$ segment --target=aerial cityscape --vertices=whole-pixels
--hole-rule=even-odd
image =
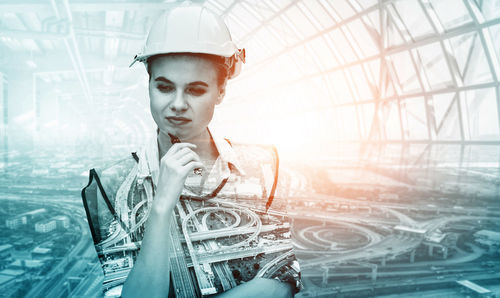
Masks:
[[[290,224],[283,199],[277,199],[269,210],[266,210],[268,194],[273,184],[271,152],[257,147],[249,149],[244,145],[238,145],[248,156],[239,161],[238,169],[245,172],[244,176],[235,173],[224,178],[217,179],[217,170],[213,171],[200,189],[200,177],[194,174],[186,181],[186,188],[178,203],[169,233],[172,243],[170,250],[171,272],[174,292],[180,297],[192,297],[219,293],[257,277],[273,278],[277,276],[282,280],[299,281],[299,267],[292,250]],[[154,192],[146,178],[129,179],[127,161],[123,161],[107,168],[92,171],[89,184],[82,193],[89,223],[96,248],[104,273],[104,288],[106,293],[117,293],[134,265],[141,246],[147,218],[150,212],[153,199],[149,194]],[[135,185],[146,192],[126,190]],[[128,163],[132,166],[138,164],[130,156]],[[222,162],[214,164],[214,169],[222,168]],[[267,176],[272,176],[269,183],[265,182]],[[254,155],[260,156],[258,165],[254,161],[258,158]],[[119,181],[111,184],[105,181]],[[116,194],[111,193],[116,188]]]
[[[173,255],[172,273],[187,275],[199,282],[204,275],[205,294],[232,287],[255,276],[271,276],[286,263],[291,267],[300,266],[303,288],[297,297],[330,297],[337,294],[346,297],[384,296],[393,294],[467,296],[494,297],[499,290],[500,207],[495,203],[500,184],[495,172],[480,162],[466,161],[470,168],[457,170],[446,167],[387,167],[388,159],[380,166],[338,161],[283,165],[278,190],[280,196],[267,214],[248,205],[237,206],[229,200],[202,201],[182,199],[177,207],[178,235],[188,234],[191,241],[179,240]],[[103,290],[111,290],[114,283],[126,277],[131,256],[113,254],[128,245],[133,253],[133,243],[125,244],[112,237],[102,246],[107,259],[101,268],[93,243],[78,189],[86,183],[83,164],[50,179],[44,177],[57,170],[23,169],[21,158],[11,157],[9,163],[13,165],[2,178],[0,192],[2,201],[0,251],[1,256],[0,289],[10,297],[99,297]],[[289,260],[285,252],[291,250],[290,238],[299,264]],[[10,181],[26,181],[24,188]],[[292,228],[291,233],[284,232],[290,224]],[[278,210],[286,205],[287,211]]]
[[[142,271],[165,270],[170,256],[171,275],[133,274],[128,289],[164,293],[167,282],[176,297],[209,297],[239,286],[239,290],[263,290],[244,283],[267,283],[264,294],[289,293],[286,284],[268,280],[276,278],[301,289],[294,297],[425,297],[500,297],[500,0],[106,0],[0,0],[0,297],[120,297],[123,283],[144,257],[155,263]],[[193,143],[177,153],[185,156],[166,163],[203,159],[188,175],[183,189],[169,173],[162,183],[155,183],[156,162],[178,143]],[[149,217],[158,185],[180,196],[168,229],[163,229],[164,217]],[[152,219],[153,249],[140,254],[148,218]],[[231,147],[249,143],[248,150],[224,152],[214,141],[225,138]],[[137,158],[146,143],[153,149],[147,166]],[[234,161],[244,156],[243,172]],[[266,155],[272,144],[273,158]]]

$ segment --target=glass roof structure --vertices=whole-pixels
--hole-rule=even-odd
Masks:
[[[245,135],[246,140],[286,144],[298,133],[308,142],[327,141],[438,143],[467,144],[497,144],[500,140],[499,106],[500,4],[496,1],[407,0],[373,1],[342,0],[294,1],[287,0],[259,1],[233,1],[211,0],[198,2],[223,15],[237,44],[246,49],[248,59],[241,76],[230,83],[224,104],[220,106],[214,125],[223,127],[229,135]],[[140,66],[126,69],[132,56],[139,51],[152,21],[162,10],[176,3],[116,1],[100,2],[54,1],[2,2],[0,19],[0,68],[6,79],[16,80],[20,73],[32,73],[35,82],[32,87],[56,93],[59,98],[71,97],[75,107],[85,102],[94,103],[92,107],[105,113],[120,106],[136,124],[115,122],[137,132],[151,123],[144,124],[145,113],[138,115],[125,102],[147,107],[147,102],[135,103],[137,97],[144,98],[144,83],[137,85],[137,74],[145,75]],[[44,91],[31,91],[35,94],[31,104],[37,132],[43,125],[43,106],[49,104],[42,99]],[[262,119],[266,119],[266,130],[261,130]],[[76,109],[83,112],[85,105]]]
[[[337,1],[309,1],[281,2],[273,5],[223,4],[216,1],[207,1],[208,6],[227,15],[227,22],[234,31],[235,39],[247,48],[250,62],[242,78],[235,82],[239,93],[232,95],[231,103],[252,104],[256,101],[263,101],[270,107],[261,112],[259,116],[278,121],[303,133],[319,131],[318,127],[329,127],[327,135],[315,135],[322,138],[384,142],[398,141],[474,143],[481,142],[495,142],[499,141],[498,104],[500,99],[499,86],[499,63],[500,47],[498,42],[500,7],[496,1]],[[298,118],[310,120],[305,122],[293,120]],[[241,19],[253,21],[241,23]]]
[[[342,295],[363,297],[396,293],[435,296],[467,296],[482,287],[498,291],[500,210],[498,202],[500,195],[500,0],[191,0],[222,15],[236,44],[246,50],[246,62],[240,75],[228,83],[224,100],[218,105],[210,128],[233,142],[275,144],[280,154],[280,186],[295,218],[294,231],[307,261],[303,277],[309,283],[300,297]],[[46,277],[46,267],[31,268],[37,272],[10,278],[12,267],[17,273],[29,267],[24,261],[2,262],[6,279],[0,286],[7,296],[22,296],[27,279],[34,284],[27,296],[45,291],[49,297],[61,289],[76,297],[100,297],[102,272],[93,250],[79,247],[92,245],[79,195],[88,178],[88,169],[106,166],[140,148],[157,131],[149,109],[148,76],[142,63],[128,67],[143,45],[150,27],[159,14],[182,1],[166,0],[4,0],[0,2],[0,204],[0,229],[5,229],[0,241],[3,253],[13,247],[26,250],[13,256],[30,256],[30,248],[61,245],[59,261],[68,247],[77,250],[75,268],[61,274],[59,265]],[[51,235],[50,243],[30,229],[22,218],[30,208],[46,210],[39,212],[68,216],[72,228]],[[270,172],[264,169],[260,182]],[[30,258],[29,265],[39,266]]]

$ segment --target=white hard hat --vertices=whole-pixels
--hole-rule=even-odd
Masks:
[[[214,55],[225,57],[224,63],[228,69],[228,77],[233,78],[237,76],[241,70],[241,66],[245,61],[245,49],[238,49],[232,40],[228,29],[221,17],[216,14],[205,7],[199,5],[195,5],[188,2],[175,7],[163,13],[153,24],[149,32],[147,40],[142,52],[135,56],[131,66],[137,61],[146,63],[147,59],[152,56],[161,54],[178,53],[197,53]]]

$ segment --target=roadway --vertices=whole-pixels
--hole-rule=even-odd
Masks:
[[[437,287],[444,288],[448,288],[451,286],[456,286],[456,281],[462,279],[453,274],[448,276],[443,276],[439,278],[435,276],[431,276],[417,279],[397,278],[390,280],[385,280],[381,282],[374,283],[370,281],[364,282],[358,280],[354,280],[350,283],[345,283],[341,286],[325,288],[314,286],[310,283],[308,290],[303,292],[308,294],[308,296],[329,297],[340,295],[367,296],[373,296],[378,293],[393,294],[400,292],[411,291],[418,288],[420,292],[426,289],[426,287],[433,288]],[[493,280],[500,278],[500,273],[471,272],[468,274],[467,279],[472,281]],[[300,292],[298,296],[299,298],[301,296]]]
[[[62,258],[60,262],[47,273],[42,280],[41,280],[33,287],[30,290],[26,295],[26,297],[48,297],[45,292],[55,289],[61,289],[63,283],[70,272],[65,270],[66,266],[75,260],[78,255],[85,249],[88,247],[89,243],[88,226],[87,222],[83,220],[85,216],[80,210],[76,210],[64,204],[60,204],[48,201],[44,201],[44,205],[52,205],[52,207],[57,208],[59,211],[75,221],[79,226],[81,232],[81,236],[77,244]],[[62,276],[58,275],[62,274]]]

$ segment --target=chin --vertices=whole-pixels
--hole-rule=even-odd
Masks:
[[[177,137],[182,141],[183,141],[192,137],[192,132],[188,130],[184,129],[180,129],[175,127],[167,127],[163,128],[160,128],[160,131],[166,135],[169,133]]]
[[[186,133],[182,130],[177,128],[171,127],[167,127],[159,129],[165,134],[169,133],[176,136],[180,138],[185,137]]]
[[[161,126],[157,126],[160,127],[160,131],[166,135],[169,133],[178,137],[181,141],[194,139],[201,135],[201,134],[207,130],[207,126],[206,126],[202,128],[197,127],[195,128],[191,126],[181,127],[171,126],[167,125],[163,125]]]

